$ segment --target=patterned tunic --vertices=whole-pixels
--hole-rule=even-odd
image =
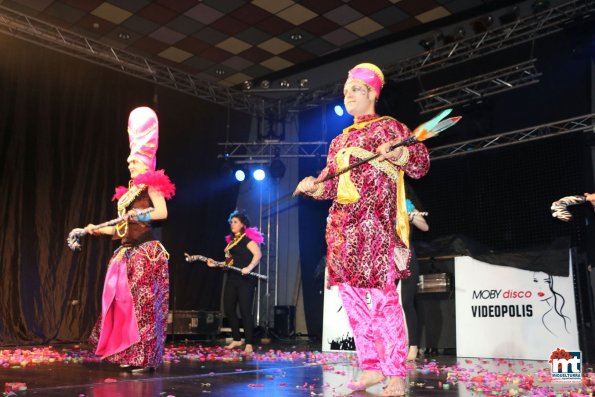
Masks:
[[[168,255],[161,243],[154,239],[150,223],[130,220],[125,234],[122,238],[122,245],[114,253],[108,267],[119,266],[124,266],[126,276],[132,299],[134,317],[138,326],[138,335],[141,339],[126,348],[104,357],[107,362],[143,367],[157,367],[162,363],[167,329],[167,318],[169,303],[169,288]],[[126,209],[138,208],[143,209],[153,206],[146,186],[142,191]],[[95,350],[99,346],[104,320],[102,314],[96,323],[89,339],[90,346]],[[112,323],[109,338],[118,338],[118,324]],[[158,174],[153,181],[164,180]],[[165,183],[171,185],[168,189],[174,189],[168,178]],[[169,198],[172,194],[166,192],[164,197]],[[163,193],[162,186],[157,186]]]
[[[361,197],[358,201],[352,204],[340,204],[336,201],[338,177],[323,183],[322,192],[317,192],[313,197],[319,199],[332,199],[333,203],[329,211],[326,235],[328,248],[327,259],[329,286],[344,283],[361,288],[383,288],[394,284],[392,277],[405,278],[410,275],[408,267],[398,270],[395,260],[396,252],[406,247],[395,232],[397,184],[386,174],[368,163],[351,170],[351,178]],[[386,117],[376,121],[380,116],[374,114],[356,118],[355,123],[332,141],[329,150],[326,166],[319,178],[336,171],[335,156],[339,150],[349,147],[357,147],[373,152],[382,144],[398,138],[404,140],[412,134],[404,124]],[[402,168],[407,176],[417,179],[425,175],[429,169],[429,155],[425,145],[419,143],[408,147],[410,156],[407,164]],[[351,157],[350,163],[358,162],[359,158]]]

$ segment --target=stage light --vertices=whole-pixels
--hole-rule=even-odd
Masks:
[[[280,83],[280,87],[283,88],[289,88],[291,87],[291,83],[287,80],[282,80]]]
[[[245,172],[242,170],[236,170],[235,174],[234,174],[237,181],[241,182],[245,180]]]
[[[504,25],[512,23],[518,20],[520,15],[520,10],[518,6],[514,6],[509,9],[502,15],[499,18],[501,25]]]
[[[299,83],[299,87],[302,88],[308,88],[309,86],[309,80],[306,78],[302,78],[304,79],[300,79]]]
[[[536,0],[538,1],[534,1],[532,5],[533,13],[536,14],[541,12],[544,11],[550,7],[550,2],[547,0]]]
[[[489,16],[483,16],[471,22],[471,25],[473,29],[476,34],[483,33],[487,31],[493,23],[493,17],[488,15]]]
[[[261,181],[265,179],[266,175],[264,170],[260,168],[258,168],[254,170],[253,175],[254,179],[258,181]]]
[[[269,167],[269,172],[272,178],[277,179],[282,179],[286,171],[286,168],[283,162],[279,159],[274,159],[271,163]]]
[[[427,51],[431,50],[435,45],[435,40],[432,38],[424,38],[426,39],[422,39],[419,43],[419,45]]]
[[[344,115],[344,111],[342,106],[341,105],[337,105],[334,107],[334,111],[336,115],[340,117]]]
[[[253,87],[253,82],[250,80],[245,80],[243,83],[243,89],[246,90],[251,90]]]
[[[260,88],[265,89],[269,89],[270,87],[270,81],[268,80],[262,80],[260,83]]]

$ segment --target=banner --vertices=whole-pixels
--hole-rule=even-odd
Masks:
[[[355,343],[352,330],[343,306],[337,286],[324,289],[323,331],[322,334],[322,352],[339,351],[355,351]],[[327,284],[327,270],[325,270],[325,287]]]
[[[543,272],[536,272],[484,263],[469,257],[456,257],[455,262],[457,356],[464,357],[517,358],[522,359],[549,360],[551,354],[558,348],[579,351],[577,320],[575,306],[572,266],[569,261],[570,272],[568,277],[552,276]]]

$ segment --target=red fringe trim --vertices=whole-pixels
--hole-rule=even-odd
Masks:
[[[149,171],[140,175],[133,179],[133,184],[137,185],[140,184],[144,184],[157,190],[167,199],[171,199],[175,194],[175,186],[167,175],[165,175],[164,170],[159,170],[155,171]],[[115,193],[112,199],[112,201],[118,200],[121,196],[127,192],[128,188],[120,186],[115,189]]]

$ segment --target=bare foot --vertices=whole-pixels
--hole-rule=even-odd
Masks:
[[[418,352],[418,347],[413,345],[409,347],[409,349],[407,359],[407,361],[413,361],[417,358]]]
[[[246,344],[244,351],[244,353],[249,354],[253,353],[253,346],[250,344]]]
[[[383,381],[385,376],[379,371],[371,371],[365,370],[362,374],[357,381],[352,381],[347,384],[349,388],[355,391],[360,390],[364,390],[374,385]]]
[[[391,376],[386,387],[384,389],[382,395],[384,397],[388,397],[401,396],[405,395],[406,391],[406,386],[405,379],[397,376]]]
[[[233,341],[226,346],[225,345],[225,349],[229,349],[230,350],[235,348],[240,347],[244,344],[243,343],[242,341]]]

